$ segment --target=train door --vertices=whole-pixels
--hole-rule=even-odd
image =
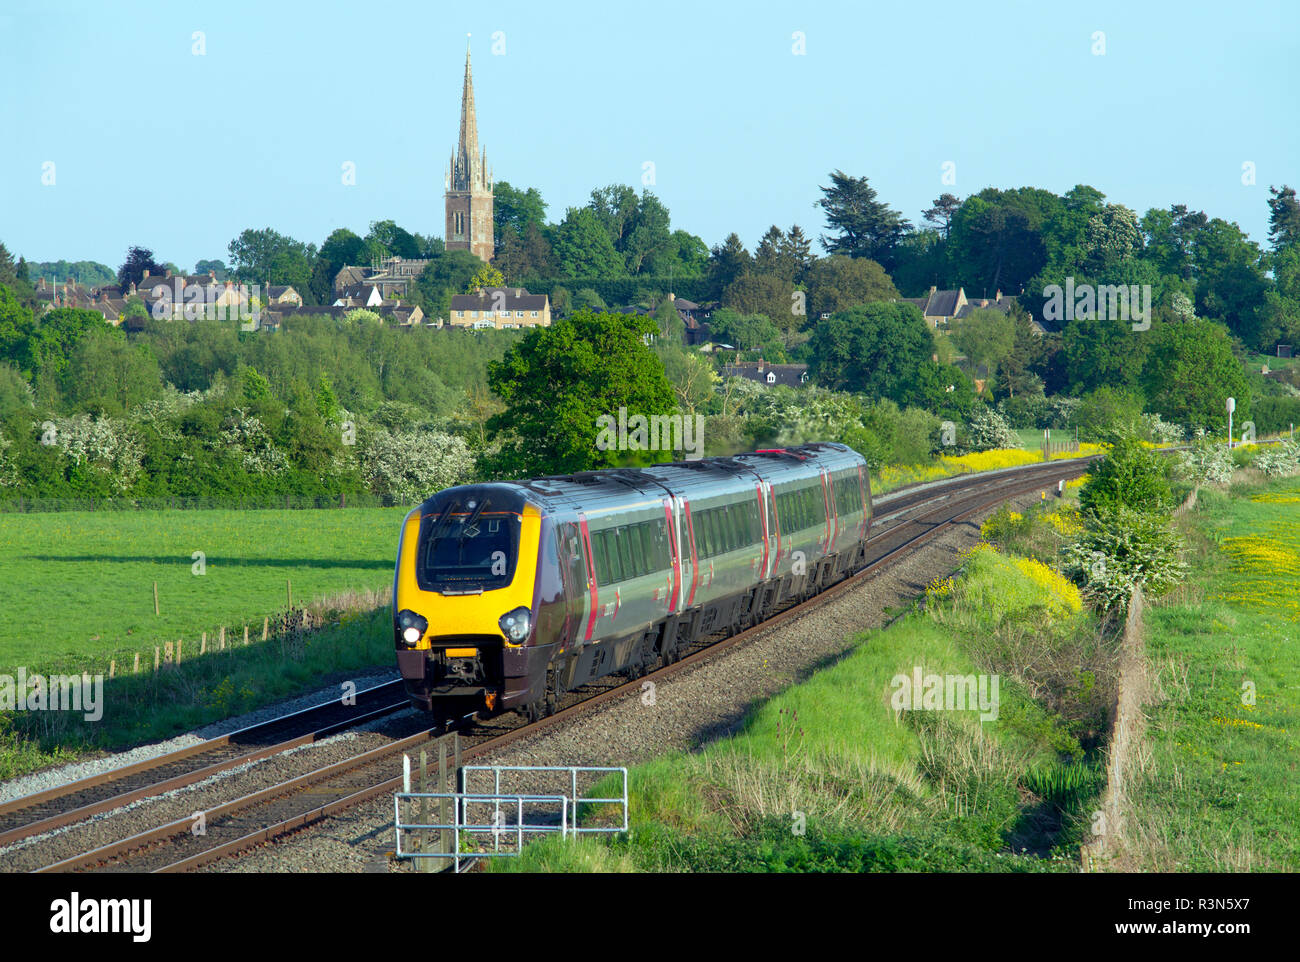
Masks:
[[[575,574],[580,575],[585,585],[584,602],[582,609],[582,618],[586,626],[579,635],[583,644],[592,640],[598,612],[598,587],[594,566],[594,556],[592,551],[586,514],[579,513],[578,527],[581,564]]]
[[[557,535],[560,573],[566,600],[565,618],[562,630],[562,647],[565,651],[571,647],[584,620],[587,609],[587,568],[583,557],[581,536],[577,525],[566,521],[557,530]]]

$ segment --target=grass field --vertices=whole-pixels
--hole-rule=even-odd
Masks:
[[[201,631],[214,637],[220,625],[238,631],[286,608],[286,581],[291,581],[295,605],[349,591],[390,587],[399,525],[406,508],[378,509],[247,511],[80,512],[0,515],[0,673],[11,673],[20,664],[32,672],[106,665],[109,657],[151,650],[156,643],[184,638],[187,649],[196,652]],[[196,574],[194,552],[204,552],[205,574]],[[160,614],[154,615],[153,583],[157,582]]]
[[[1300,483],[1293,477],[1265,485],[1237,484],[1230,491],[1204,490],[1187,524],[1192,570],[1187,586],[1147,613],[1147,648],[1163,701],[1151,710],[1150,756],[1135,787],[1131,856],[1137,869],[1163,871],[1300,870],[1300,676]]]

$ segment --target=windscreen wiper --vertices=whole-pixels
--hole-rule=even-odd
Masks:
[[[459,505],[459,501],[449,501],[437,518],[430,532],[430,538],[435,539],[441,536],[444,527],[450,515]]]

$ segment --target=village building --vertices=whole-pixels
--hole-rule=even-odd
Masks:
[[[449,324],[460,327],[503,329],[541,326],[546,327],[551,325],[551,311],[548,294],[532,294],[520,287],[489,287],[476,289],[473,294],[455,295],[451,298]]]

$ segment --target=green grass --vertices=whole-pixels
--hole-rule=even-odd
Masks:
[[[1147,650],[1164,700],[1150,710],[1150,759],[1133,791],[1132,856],[1136,868],[1164,871],[1300,870],[1300,656],[1300,482],[1293,478],[1258,486],[1237,484],[1227,492],[1205,488],[1187,521],[1192,568],[1187,586],[1147,613]],[[1245,697],[1253,687],[1254,705]]]
[[[102,718],[92,721],[75,711],[0,711],[0,779],[21,775],[50,764],[73,760],[86,751],[121,748],[172,736],[326,684],[348,680],[377,665],[392,664],[391,620],[386,608],[332,613],[330,622],[314,632],[287,632],[269,640],[185,660],[176,666],[103,680]]]
[[[11,673],[20,665],[31,671],[67,670],[103,666],[115,655],[120,670],[133,651],[147,652],[151,663],[154,644],[184,638],[186,652],[197,652],[201,631],[213,640],[220,625],[239,631],[277,613],[286,608],[286,580],[291,580],[295,605],[355,590],[390,587],[399,526],[406,509],[239,511],[83,512],[0,515],[0,611],[0,673]],[[197,550],[206,555],[206,573],[200,577],[192,571]],[[160,615],[154,616],[153,583],[158,583]]]

